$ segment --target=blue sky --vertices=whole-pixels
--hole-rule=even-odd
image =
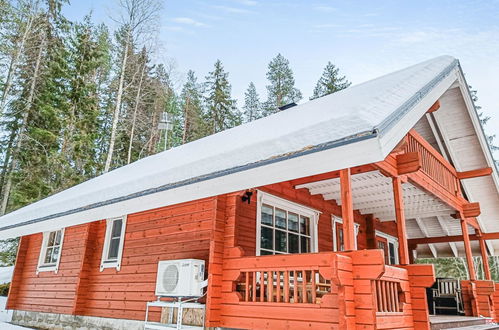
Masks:
[[[478,92],[479,104],[492,119],[486,128],[489,134],[499,134],[499,0],[477,1],[450,0],[430,1],[368,1],[228,0],[192,1],[186,0],[164,1],[164,7],[157,23],[159,51],[156,55],[157,61],[174,61],[180,82],[188,69],[193,69],[202,81],[217,59],[221,59],[230,75],[234,96],[241,100],[250,81],[255,82],[261,98],[265,98],[267,62],[279,52],[289,59],[295,75],[296,85],[304,95],[303,102],[311,95],[314,85],[328,61],[333,61],[354,84],[359,83],[430,58],[445,54],[451,55],[459,59],[469,82]],[[95,21],[112,24],[109,18],[115,11],[116,0],[74,0],[65,10],[69,18],[78,19],[92,9]]]

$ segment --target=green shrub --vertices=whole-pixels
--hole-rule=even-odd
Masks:
[[[3,283],[5,284],[0,284],[0,296],[7,296],[9,291],[10,283]]]

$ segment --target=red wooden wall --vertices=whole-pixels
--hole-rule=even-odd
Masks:
[[[256,195],[250,204],[241,202],[240,196],[242,192],[165,207],[129,215],[127,219],[121,270],[110,268],[99,271],[106,227],[105,220],[67,228],[65,233],[59,272],[42,272],[37,275],[36,271],[42,238],[42,234],[31,235],[22,238],[8,305],[8,309],[143,320],[145,315],[145,302],[157,299],[154,295],[158,260],[193,258],[206,260],[210,282],[208,318],[217,319],[220,312],[221,286],[221,271],[224,253],[233,247],[240,246],[246,256],[255,256],[256,242]],[[261,187],[264,191],[313,208],[322,212],[319,222],[319,251],[332,251],[332,237],[331,214],[341,215],[341,208],[332,201],[324,201],[320,195],[313,196],[305,189],[295,190],[289,182]],[[360,224],[358,249],[368,248],[366,232],[366,217],[356,213],[354,220]],[[395,236],[396,228],[393,222],[377,223],[373,227]],[[159,313],[153,311],[153,318],[158,319]]]
[[[129,215],[127,221],[121,270],[110,268],[99,271],[106,224],[104,220],[74,227],[66,228],[59,270],[57,274],[53,272],[41,272],[37,276],[36,272],[42,237],[41,233],[23,237],[8,304],[9,309],[130,319],[143,320],[145,315],[145,303],[156,299],[154,294],[158,260],[192,258],[208,260],[213,229],[213,214],[216,204],[216,197],[167,207]],[[158,318],[157,314],[152,316]]]

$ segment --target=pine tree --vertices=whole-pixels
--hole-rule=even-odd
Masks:
[[[63,159],[61,163],[64,172],[63,187],[71,186],[96,175],[99,162],[98,153],[98,137],[100,133],[99,128],[101,124],[100,113],[101,96],[99,90],[102,74],[107,75],[102,70],[106,68],[109,57],[109,41],[107,37],[107,30],[93,26],[88,15],[83,22],[73,25],[68,42],[69,55],[67,92],[68,104],[68,113],[64,114],[64,122],[61,152]]]
[[[289,65],[289,61],[279,53],[274,59],[272,59],[268,66],[267,78],[270,84],[267,87],[268,100],[265,105],[265,115],[268,115],[277,112],[279,107],[295,102],[298,102],[302,97],[300,90],[294,87],[295,83],[292,70]]]
[[[243,109],[244,122],[250,122],[257,119],[263,117],[262,112],[262,105],[259,99],[258,92],[257,94],[256,88],[253,82],[251,81],[245,94],[245,99]]]
[[[334,93],[343,89],[348,88],[351,84],[346,78],[345,76],[339,76],[339,69],[335,65],[330,62],[329,61],[324,70],[322,75],[315,86],[311,100],[317,98]]]
[[[180,105],[182,112],[182,122],[181,145],[204,136],[203,118],[202,95],[201,87],[197,81],[194,71],[189,70],[187,74],[187,79],[182,89],[180,97]],[[179,126],[174,125],[174,129]]]
[[[150,117],[149,138],[147,146],[147,154],[150,155],[177,145],[181,143],[179,132],[181,132],[181,111],[178,98],[173,88],[170,73],[165,65],[160,64],[155,67],[154,75],[151,80],[151,86],[150,88],[152,92],[150,96],[151,100],[152,113]],[[157,128],[160,117],[164,111],[168,114],[173,125],[173,130],[166,131],[167,136]]]
[[[241,115],[236,106],[236,101],[231,96],[231,86],[228,80],[228,73],[224,71],[223,65],[220,60],[216,60],[214,67],[214,70],[206,76],[205,88],[206,94],[205,100],[206,104],[206,114],[207,134],[213,134],[241,124]]]
[[[484,128],[486,124],[487,124],[491,117],[487,115],[482,111],[482,107],[476,104],[478,100],[477,91],[472,89],[472,86],[469,86],[469,88],[472,100],[475,106],[475,108],[479,117],[482,128]],[[491,151],[497,151],[499,150],[499,146],[496,145],[494,139],[495,141],[496,136],[495,134],[491,135],[486,134],[486,137],[488,141]]]

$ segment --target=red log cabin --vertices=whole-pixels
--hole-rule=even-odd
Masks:
[[[86,326],[90,328],[143,329],[147,302],[154,301],[158,261],[197,258],[206,262],[205,324],[209,328],[270,329],[430,329],[436,311],[428,301],[427,288],[441,294],[433,265],[413,264],[415,257],[466,256],[469,279],[454,284],[467,321],[495,320],[499,288],[492,282],[486,256],[494,254],[499,245],[499,200],[497,171],[458,60],[448,56],[442,56],[288,109],[262,119],[168,150],[102,175],[6,215],[0,218],[0,239],[21,236],[7,305],[16,324],[46,328]],[[472,261],[475,254],[484,257],[484,278],[478,278]],[[165,311],[150,309],[150,318],[159,322]]]

